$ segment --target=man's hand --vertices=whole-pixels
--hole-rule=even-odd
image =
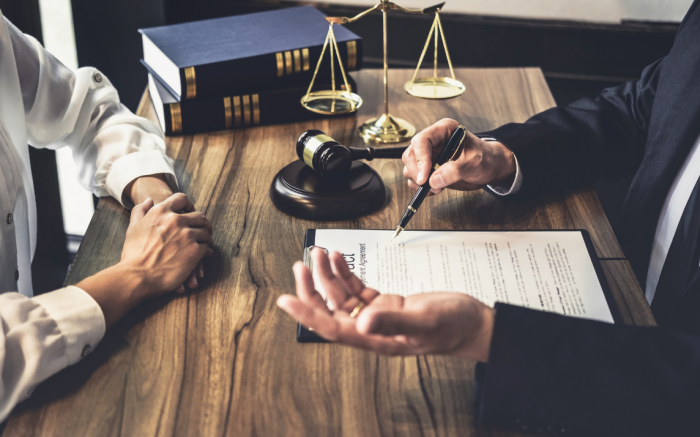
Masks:
[[[439,354],[452,355],[487,362],[495,315],[493,310],[470,296],[456,293],[428,293],[405,297],[394,295],[383,295],[375,290],[365,287],[361,280],[351,273],[342,255],[336,252],[330,253],[330,259],[321,249],[314,249],[311,254],[320,284],[327,294],[328,300],[335,310],[331,311],[323,298],[315,288],[311,272],[299,261],[293,267],[296,280],[297,296],[285,295],[279,297],[276,304],[303,325],[313,329],[315,333],[331,341],[384,354],[394,355]],[[366,305],[355,319],[350,314],[360,301]]]
[[[107,327],[112,325],[129,311],[144,300],[178,289],[184,281],[203,258],[213,254],[212,226],[203,214],[194,211],[194,207],[184,194],[178,192],[156,206],[150,198],[133,209],[122,253],[121,262],[82,281],[76,285],[92,296],[102,309]]]
[[[431,194],[438,194],[445,188],[467,191],[480,189],[489,184],[511,180],[515,177],[516,167],[513,153],[499,142],[485,142],[467,131],[460,155],[454,160],[443,165],[434,172],[430,179]],[[408,180],[409,186],[414,189],[425,183],[435,160],[454,131],[460,125],[457,121],[449,119],[443,119],[414,136],[409,147],[404,153],[402,159],[405,165],[403,173]]]

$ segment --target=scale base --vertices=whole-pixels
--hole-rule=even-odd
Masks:
[[[414,136],[416,131],[415,127],[405,120],[391,116],[390,114],[384,114],[379,117],[366,122],[358,128],[358,132],[365,142],[379,143],[383,144],[404,142],[408,140]]]
[[[369,214],[383,205],[386,197],[385,186],[380,176],[369,166],[361,162],[354,161],[347,179],[336,181],[326,179],[317,174],[302,161],[298,160],[284,167],[275,177],[270,188],[270,196],[273,203],[280,210],[290,215],[306,219],[321,221],[347,220]]]
[[[457,80],[447,77],[427,77],[423,78],[418,78],[414,81],[410,81],[405,84],[404,88],[407,93],[413,96],[426,99],[450,99],[461,95],[465,92],[465,87],[463,83]]]

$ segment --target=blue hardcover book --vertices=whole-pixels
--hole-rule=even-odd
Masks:
[[[138,30],[143,38],[144,62],[175,93],[178,101],[243,93],[293,84],[310,83],[328,31],[328,24],[323,13],[310,6],[305,6]],[[362,38],[341,26],[333,26],[341,58],[346,71],[360,70],[362,62]],[[319,77],[330,76],[329,54],[325,53]],[[336,74],[339,79],[339,70],[336,59]]]
[[[302,106],[300,101],[307,91],[307,85],[304,84],[287,88],[273,89],[239,95],[228,95],[220,97],[199,98],[194,100],[178,101],[171,91],[153,73],[149,73],[149,93],[161,127],[165,135],[176,135],[277,124],[297,122],[338,116],[323,115],[309,111]],[[348,75],[348,84],[354,92],[357,92],[355,81]],[[319,88],[330,89],[330,83],[320,83]],[[345,84],[340,84],[339,89],[345,89]]]

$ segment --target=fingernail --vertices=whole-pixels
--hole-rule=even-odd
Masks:
[[[417,179],[416,182],[420,183],[421,179],[422,181],[423,173],[419,171],[417,175]]]
[[[200,266],[198,276],[201,278],[205,277],[204,276],[204,270],[203,266]]]
[[[432,180],[430,184],[431,188],[437,188],[435,189],[443,188],[445,185],[444,180],[441,174],[437,174],[432,176]]]
[[[185,290],[184,284],[182,285],[181,285],[177,288],[176,292],[179,293],[183,293]]]

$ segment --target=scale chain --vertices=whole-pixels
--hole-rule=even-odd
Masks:
[[[331,35],[331,43],[335,48],[341,72],[344,82],[347,94],[352,92],[352,91],[347,80],[339,50],[338,51],[337,40],[335,37],[331,23],[330,31]],[[356,103],[352,102],[353,110]],[[334,91],[335,89],[335,81],[334,83]]]
[[[330,36],[332,33],[332,25],[331,25],[327,34],[317,65],[313,75],[312,80],[305,96],[304,101],[306,103],[311,92],[313,86],[323,58]]]
[[[437,22],[440,32],[447,59],[450,70],[452,77],[453,80],[456,80],[455,74],[453,68],[446,41],[443,28],[442,29],[441,21],[439,17],[439,13],[436,12],[436,18]]]
[[[411,84],[414,83],[425,55],[428,47],[430,43],[431,37],[436,28],[436,22],[438,21],[434,20],[432,25],[427,39],[423,50],[419,59],[417,67],[411,80]],[[437,44],[436,46],[436,53],[437,51]]]
[[[435,42],[434,47],[435,45],[434,54],[434,77],[437,78],[438,57],[438,36],[436,31],[434,36]],[[436,20],[433,22],[437,21],[438,15],[436,12]],[[430,36],[430,34],[428,38],[429,40]]]

